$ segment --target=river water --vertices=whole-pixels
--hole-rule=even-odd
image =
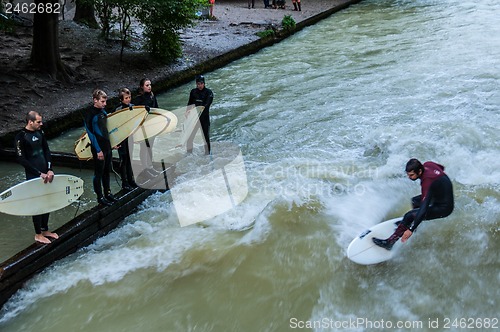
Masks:
[[[364,1],[272,47],[206,75],[207,84],[216,94],[212,115],[212,139],[218,142],[230,142],[241,150],[247,187],[246,198],[237,206],[210,219],[180,228],[172,193],[154,194],[116,230],[88,247],[57,263],[33,279],[6,304],[0,316],[1,331],[284,331],[308,327],[317,331],[378,331],[394,329],[404,331],[459,330],[463,327],[499,328],[500,235],[500,162],[499,158],[500,88],[500,5],[499,1],[418,0]],[[403,166],[410,157],[442,163],[453,182],[456,201],[455,213],[444,219],[424,223],[393,260],[374,266],[358,266],[345,257],[348,242],[369,226],[404,214],[410,207],[410,197],[419,193],[419,184],[406,179]],[[192,83],[160,96],[160,107],[170,109],[185,105]],[[195,188],[201,201],[213,197],[205,181]]]

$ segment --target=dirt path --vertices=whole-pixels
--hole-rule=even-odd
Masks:
[[[15,131],[24,126],[24,116],[27,111],[35,109],[41,111],[45,121],[54,120],[91,102],[91,92],[96,88],[101,88],[114,97],[120,87],[128,87],[134,92],[141,78],[148,77],[154,82],[174,73],[181,71],[225,53],[258,39],[256,33],[273,25],[279,27],[284,16],[291,15],[295,21],[299,22],[346,2],[348,0],[302,0],[302,12],[293,11],[291,0],[287,0],[287,7],[283,9],[265,9],[262,1],[256,0],[254,9],[249,9],[247,0],[216,0],[214,11],[215,20],[201,20],[197,25],[182,32],[183,56],[170,66],[161,66],[136,47],[125,50],[124,62],[118,61],[119,43],[105,42],[97,38],[99,32],[76,24],[68,13],[65,21],[60,21],[60,48],[63,61],[74,71],[76,82],[70,86],[66,86],[41,73],[35,71],[29,66],[32,32],[29,28],[21,28],[11,35],[0,32],[0,97],[3,102],[0,107],[0,136]],[[135,35],[132,45],[140,44],[140,36]]]

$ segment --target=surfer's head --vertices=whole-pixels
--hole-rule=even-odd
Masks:
[[[424,170],[424,166],[422,164],[418,159],[412,158],[407,162],[405,170],[406,170],[407,175],[410,179],[414,181],[418,179],[422,174]]]
[[[36,111],[29,111],[26,115],[26,129],[33,131],[39,130],[43,124],[42,119],[42,117],[40,113]]]
[[[131,101],[131,93],[129,89],[127,88],[121,88],[119,92],[119,97],[120,101],[124,104],[129,105]]]
[[[93,91],[93,97],[94,107],[99,108],[105,108],[107,101],[107,95],[103,90],[97,89]]]
[[[147,78],[144,78],[140,80],[139,85],[139,93],[141,94],[148,93],[152,93],[152,85],[151,80]]]
[[[205,83],[205,79],[203,75],[197,75],[195,79],[196,81],[196,83],[202,82],[200,83]]]
[[[203,75],[197,75],[195,79],[197,88],[201,90],[204,88],[205,84],[205,79]]]

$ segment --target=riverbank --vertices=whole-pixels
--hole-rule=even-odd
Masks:
[[[24,115],[27,111],[35,109],[42,112],[45,120],[45,131],[51,136],[55,136],[61,132],[81,122],[77,110],[90,104],[92,91],[96,88],[104,89],[112,98],[122,86],[134,90],[141,78],[146,77],[152,79],[154,91],[158,93],[192,80],[197,72],[208,72],[275,42],[273,39],[262,41],[255,33],[274,27],[279,28],[284,15],[291,15],[297,23],[299,29],[322,19],[321,15],[329,15],[336,11],[359,1],[335,0],[313,0],[302,3],[302,12],[294,11],[290,0],[285,9],[265,9],[262,2],[256,0],[255,9],[249,9],[246,0],[217,0],[214,10],[215,20],[201,20],[193,27],[186,29],[182,32],[183,56],[171,65],[161,65],[138,48],[140,44],[140,36],[134,35],[130,48],[126,49],[123,62],[118,61],[119,45],[112,42],[104,43],[98,39],[99,31],[78,25],[72,21],[71,10],[65,16],[66,20],[60,22],[60,48],[63,61],[73,71],[75,80],[73,84],[65,85],[33,70],[28,63],[32,33],[29,28],[21,28],[11,35],[0,33],[0,42],[5,46],[0,51],[0,65],[3,69],[0,75],[0,95],[3,102],[0,108],[0,147],[10,147],[11,136],[24,125]]]

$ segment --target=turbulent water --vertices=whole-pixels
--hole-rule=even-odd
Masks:
[[[474,327],[485,330],[499,329],[500,169],[499,150],[500,96],[500,5],[499,1],[416,0],[365,1],[299,33],[283,42],[207,75],[207,84],[216,94],[211,113],[213,142],[230,142],[241,150],[248,193],[240,204],[208,220],[181,228],[172,193],[154,194],[115,231],[86,248],[57,263],[33,279],[5,305],[0,317],[1,331],[283,331],[304,328],[317,331],[462,330]],[[419,184],[406,179],[403,166],[410,157],[442,163],[453,182],[457,208],[448,218],[423,223],[395,259],[375,266],[359,266],[346,259],[346,247],[364,228],[405,213],[410,207],[410,197],[419,193]],[[186,104],[192,83],[160,96],[160,106],[169,110]],[[213,199],[209,181],[190,182],[200,201]]]

